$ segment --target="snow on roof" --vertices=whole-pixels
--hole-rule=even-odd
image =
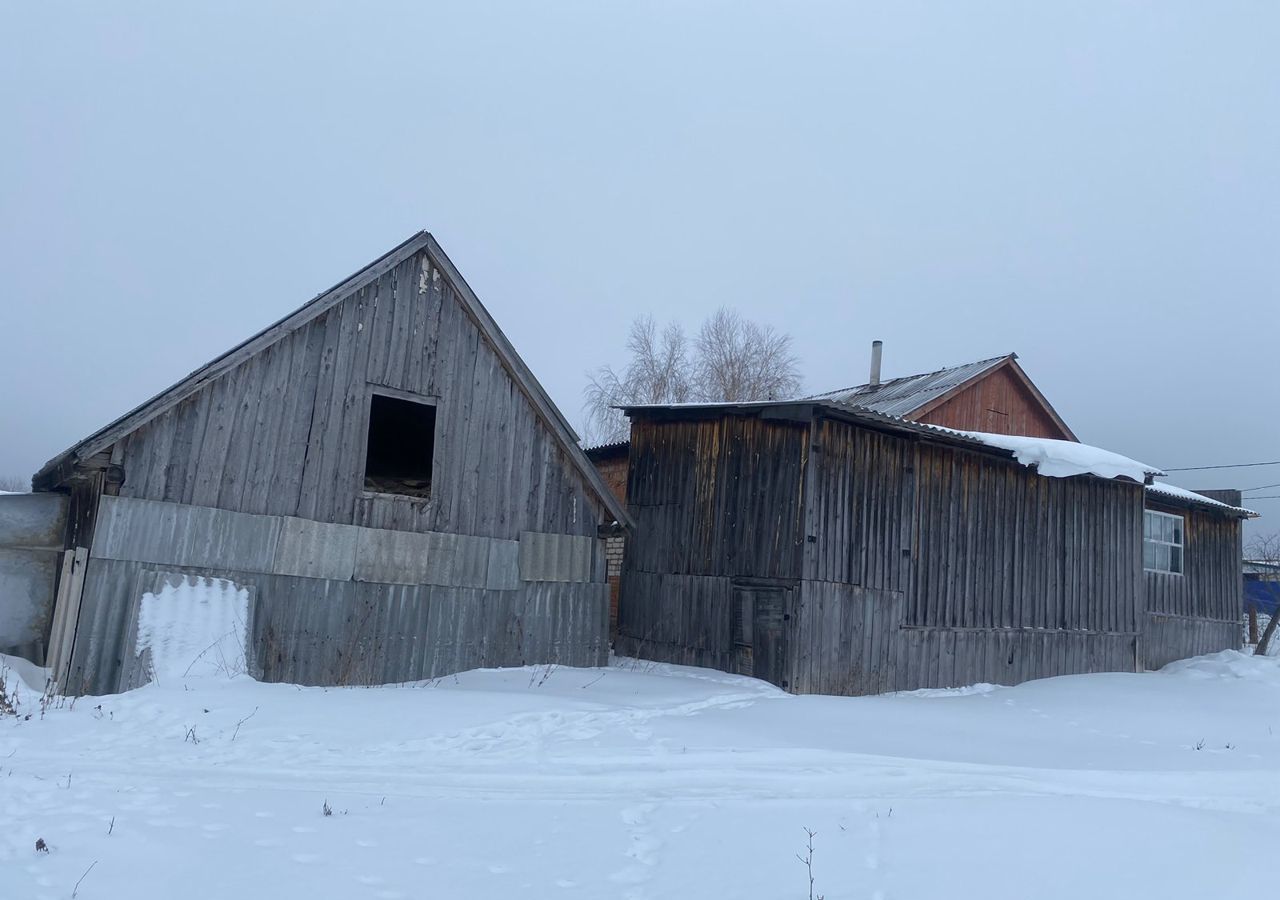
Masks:
[[[1256,517],[1260,514],[1246,508],[1233,506],[1187,489],[1166,483],[1154,483],[1146,486],[1146,490],[1154,494],[1195,502],[1203,505],[1216,507],[1252,518]]]
[[[1124,477],[1143,484],[1149,476],[1164,475],[1159,469],[1108,450],[1072,441],[967,431],[956,431],[986,445],[1009,450],[1021,464],[1028,466],[1035,466],[1039,474],[1051,477],[1067,477],[1089,474],[1108,479]]]

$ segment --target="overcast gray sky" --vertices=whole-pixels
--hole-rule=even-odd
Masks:
[[[756,3],[300,4],[6,4],[0,15],[0,172],[0,472],[28,475],[47,459],[424,227],[435,234],[556,400],[579,423],[585,369],[618,359],[629,319],[642,312],[695,324],[722,303],[792,333],[810,390],[863,382],[871,339],[884,339],[887,377],[1012,351],[1081,438],[1165,467],[1280,459],[1280,5],[1273,3],[894,3]],[[1280,483],[1280,466],[1177,476],[1188,488]],[[1257,504],[1280,521],[1280,500]]]

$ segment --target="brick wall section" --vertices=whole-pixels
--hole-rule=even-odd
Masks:
[[[616,635],[620,589],[620,578],[625,548],[625,537],[617,536],[606,539],[606,550],[607,578],[610,589],[610,636]],[[622,503],[626,504],[626,491],[628,472],[628,458],[625,452],[620,454],[614,453],[608,458],[600,458],[588,450],[588,455],[596,466],[607,486]]]
[[[625,504],[626,500],[626,490],[628,471],[628,459],[625,454],[618,458],[605,460],[592,460],[608,487],[621,502]]]

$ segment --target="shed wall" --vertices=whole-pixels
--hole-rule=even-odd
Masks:
[[[265,680],[318,684],[362,684],[431,678],[470,667],[546,663],[601,666],[607,659],[607,591],[601,542],[587,537],[525,532],[516,541],[436,532],[409,533],[110,496],[102,498],[95,540],[78,609],[76,640],[65,685],[68,691],[101,694],[128,688],[139,599],[165,573],[216,576],[252,589],[254,606],[250,653]]]
[[[801,576],[804,471],[808,457],[808,426],[789,422],[772,422],[753,417],[729,417],[703,421],[633,422],[627,495],[636,530],[623,563],[616,647],[620,654],[733,671],[735,660],[730,621],[730,598],[735,579],[795,584]]]
[[[605,512],[459,301],[455,288],[423,251],[391,269],[332,308],[222,375],[122,440],[120,459],[125,475],[121,496],[406,531],[450,532],[514,539],[524,530],[592,536]],[[428,502],[363,491],[363,466],[371,385],[436,399],[436,433],[432,496]]]
[[[810,497],[812,543],[805,544],[808,558],[792,638],[794,691],[851,694],[988,682],[1005,683],[1074,672],[1134,670],[1141,617],[1142,489],[1140,485],[1089,478],[1044,478],[1018,463],[957,448],[915,442],[841,422],[816,421]]]
[[[647,573],[799,579],[801,562],[804,470],[807,462],[807,426],[748,417],[730,416],[713,420],[636,423],[632,428],[631,463],[627,494],[638,537],[628,549],[628,566]]]
[[[1184,574],[1147,571],[1143,573],[1145,599],[1147,611],[1143,637],[1143,657],[1146,668],[1155,669],[1182,658],[1241,646],[1243,611],[1242,530],[1239,519],[1210,512],[1167,505],[1149,501],[1150,508],[1182,516],[1184,520]]]
[[[1134,484],[1090,478],[1048,479],[1013,461],[830,420],[799,425],[729,416],[709,422],[634,420],[630,509],[638,530],[626,563],[618,645],[622,653],[734,671],[733,594],[735,585],[758,581],[798,588],[789,627],[787,688],[797,692],[858,694],[989,681],[1003,684],[1064,673],[1135,670],[1142,619],[1142,487]],[[781,541],[753,543],[763,535],[785,536]]]

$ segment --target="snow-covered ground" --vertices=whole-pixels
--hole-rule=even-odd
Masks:
[[[604,670],[549,668],[476,671],[430,683],[385,688],[321,689],[256,683],[244,676],[171,677],[125,695],[39,705],[40,670],[11,659],[7,679],[20,716],[0,718],[0,899],[296,898],[808,898],[807,870],[797,859],[812,828],[814,889],[827,898],[1201,898],[1250,892],[1273,881],[1268,872],[1280,825],[1280,661],[1225,652],[1152,673],[1062,677],[1010,688],[982,687],[868,698],[793,697],[757,681],[703,670],[621,661]]]

